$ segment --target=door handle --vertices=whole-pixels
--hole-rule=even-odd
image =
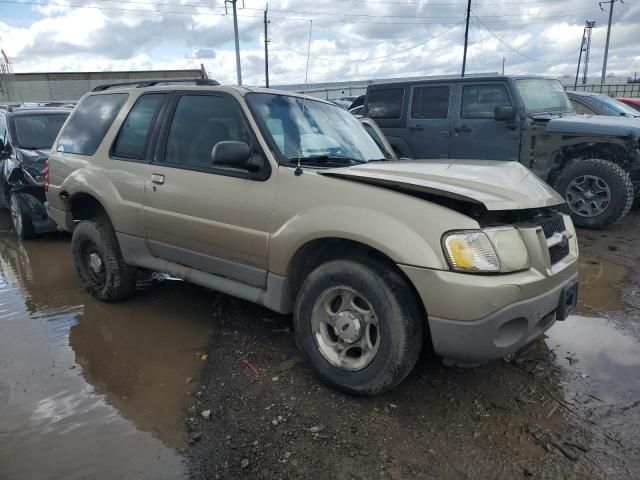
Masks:
[[[160,174],[152,174],[151,179],[151,181],[155,184],[163,184],[165,179],[165,176]]]
[[[411,126],[409,127],[409,131],[414,132],[422,132],[424,131],[424,127],[420,125],[414,125],[416,126]]]
[[[454,130],[456,134],[464,133],[463,134],[469,133],[471,132],[471,128],[465,125],[462,126],[458,127],[457,126]]]

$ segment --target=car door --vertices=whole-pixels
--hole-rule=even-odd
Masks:
[[[448,158],[450,147],[450,104],[452,96],[452,86],[448,84],[431,84],[427,85],[416,85],[411,88],[410,108],[407,120],[407,141],[416,158]]]
[[[188,92],[176,93],[161,137],[161,141],[145,186],[143,221],[148,246],[152,254],[170,261],[257,286],[266,286],[266,278],[270,215],[275,187],[275,175],[269,175],[271,170],[268,160],[264,162],[266,170],[257,174],[236,168],[216,166],[211,162],[212,149],[220,141],[241,141],[253,145],[257,145],[240,105],[232,96],[223,92]],[[262,154],[254,149],[254,155]]]
[[[516,111],[514,102],[510,95],[506,84],[500,82],[488,83],[459,82],[453,117],[453,130],[451,138],[451,158],[462,159],[518,160],[520,148],[521,128],[519,120],[516,115],[510,120],[495,120],[495,108],[499,106],[511,106]]]

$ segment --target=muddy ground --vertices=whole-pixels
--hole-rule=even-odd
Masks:
[[[224,295],[214,296],[216,318],[200,389],[189,408],[186,425],[191,445],[186,452],[193,478],[309,479],[524,478],[640,478],[640,279],[637,273],[640,262],[640,216],[637,212],[608,232],[581,232],[581,287],[578,313],[555,326],[542,338],[511,359],[492,362],[479,368],[462,370],[444,367],[439,359],[426,350],[413,374],[395,390],[374,398],[357,398],[339,393],[319,383],[294,347],[290,319]],[[200,413],[211,410],[208,421]]]
[[[71,262],[68,235],[52,235],[29,242],[18,242],[10,230],[6,211],[0,215],[0,480],[101,479],[263,479],[577,478],[640,478],[640,279],[637,273],[640,262],[640,213],[636,212],[609,232],[581,232],[581,288],[578,314],[554,326],[548,335],[508,361],[497,361],[472,370],[446,368],[427,350],[413,374],[394,391],[374,398],[358,398],[340,394],[319,383],[294,347],[290,318],[199,287],[161,277],[140,278],[138,295],[122,304],[108,305],[93,301],[79,286]],[[208,421],[200,414],[210,409]]]

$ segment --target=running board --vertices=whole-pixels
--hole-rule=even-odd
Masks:
[[[249,285],[244,283],[156,257],[152,255],[147,247],[146,239],[125,234],[116,233],[125,262],[131,265],[168,274],[188,282],[258,304],[277,312],[285,314],[292,312],[292,302],[287,294],[287,283],[285,277],[269,272],[267,276],[267,285],[265,289]]]

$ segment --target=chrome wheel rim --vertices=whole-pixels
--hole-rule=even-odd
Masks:
[[[12,221],[17,234],[20,235],[22,231],[22,217],[20,208],[17,197],[12,194],[10,202],[10,208]]]
[[[319,296],[313,308],[311,322],[313,336],[319,351],[328,362],[335,367],[345,370],[352,371],[361,370],[370,364],[377,354],[380,343],[380,335],[378,318],[369,301],[359,292],[347,286],[337,286],[328,289]]]
[[[609,185],[601,178],[593,175],[584,175],[576,178],[569,184],[566,194],[566,200],[569,207],[575,214],[584,217],[594,217],[604,212],[609,206],[611,202],[611,193]]]
[[[99,251],[93,242],[85,242],[81,249],[82,260],[84,264],[84,269],[89,279],[95,288],[102,289],[106,283],[107,275],[105,263]]]

